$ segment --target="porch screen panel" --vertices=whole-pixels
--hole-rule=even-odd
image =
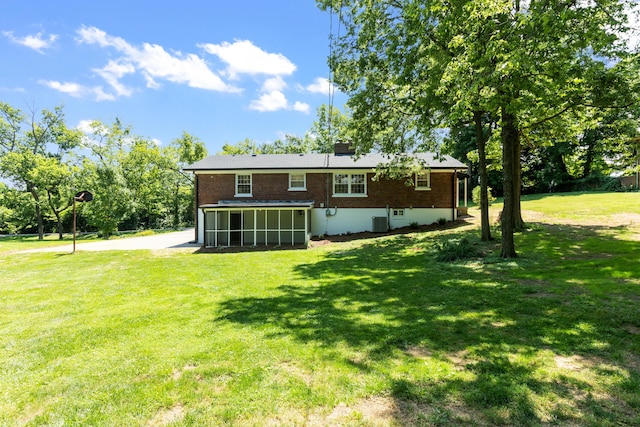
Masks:
[[[293,210],[281,210],[280,213],[281,222],[280,235],[280,240],[282,245],[293,245],[293,233],[292,235],[293,227]]]
[[[246,246],[256,246],[255,237],[256,237],[254,232],[255,228],[256,211],[252,210],[244,210],[243,213],[242,230],[243,228],[243,244]]]
[[[209,211],[205,213],[205,247],[210,247],[215,246],[215,231],[216,221],[215,223],[216,216],[216,212]]]
[[[267,211],[263,210],[256,210],[256,245],[266,245],[266,225],[267,219],[266,215]]]
[[[297,230],[304,230],[305,228],[305,221],[306,217],[305,212],[304,210],[295,210],[294,213],[294,221],[293,228]]]
[[[230,212],[228,211],[217,211],[217,225],[216,234],[217,246],[228,246],[229,242]]]

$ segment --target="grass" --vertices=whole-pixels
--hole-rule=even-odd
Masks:
[[[636,425],[640,423],[640,210],[637,193],[623,203],[624,217],[617,211],[603,213],[621,193],[589,195],[549,195],[524,200],[523,211],[532,228],[516,236],[519,259],[500,260],[495,242],[483,245],[486,258],[448,263],[435,262],[437,242],[465,238],[474,239],[478,232],[475,224],[452,229],[333,244],[307,250],[234,253],[194,254],[182,251],[80,252],[74,255],[43,253],[9,253],[0,257],[0,425],[340,425],[363,426],[422,425]],[[585,208],[584,196],[599,198],[591,212],[574,213]]]

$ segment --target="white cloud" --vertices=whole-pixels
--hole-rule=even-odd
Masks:
[[[282,92],[278,91],[274,91],[263,94],[258,100],[252,101],[249,108],[255,110],[262,112],[271,112],[280,110],[288,108],[288,102],[285,96]]]
[[[50,88],[67,94],[74,97],[81,97],[92,91],[90,89],[84,86],[80,85],[76,83],[66,82],[62,82],[46,80],[40,80],[39,83],[44,85]]]
[[[254,45],[251,41],[245,40],[237,40],[233,43],[225,42],[221,44],[201,44],[199,46],[209,53],[217,56],[228,65],[227,74],[230,78],[237,79],[239,74],[245,74],[254,75],[263,74],[275,76],[291,75],[297,68],[290,60],[283,55],[278,53],[269,53]]]
[[[636,2],[626,10],[628,21],[628,32],[620,37],[627,43],[629,50],[634,51],[638,51],[640,48],[640,3]]]
[[[3,31],[2,34],[8,38],[13,42],[20,45],[27,47],[36,51],[43,54],[43,49],[50,48],[59,36],[52,34],[47,37],[43,36],[42,32],[38,32],[37,34],[33,35],[28,35],[24,37],[20,37],[14,36],[13,31]]]
[[[223,92],[240,92],[239,88],[226,84],[220,77],[211,71],[203,59],[194,54],[170,53],[164,50],[162,46],[146,43],[141,46],[134,46],[122,38],[109,35],[104,31],[94,27],[82,27],[77,32],[78,36],[76,40],[80,43],[95,45],[105,48],[113,48],[123,56],[115,60],[111,60],[103,69],[94,69],[109,85],[115,91],[110,97],[130,96],[131,90],[121,83],[120,79],[126,75],[138,72],[145,78],[148,88],[159,88],[159,80],[186,85],[195,88]],[[110,95],[104,92],[98,96],[102,99],[108,99]]]
[[[271,92],[280,91],[284,90],[287,86],[286,82],[280,77],[274,77],[268,79],[264,82],[262,87],[262,91],[267,92]]]
[[[90,87],[71,82],[62,82],[50,80],[40,80],[39,83],[50,88],[74,97],[81,97],[93,95],[97,101],[112,101],[116,99],[114,95],[109,93],[105,92],[102,86],[98,86]]]
[[[77,129],[84,133],[89,134],[93,133],[94,129],[92,125],[95,122],[92,120],[85,119],[79,121],[78,125],[76,125],[76,129]]]
[[[115,61],[111,60],[106,66],[101,69],[94,69],[94,71],[102,77],[114,90],[116,96],[129,96],[132,94],[132,90],[127,87],[118,80],[127,74],[131,74],[135,72],[135,68],[132,64],[119,61]]]
[[[262,112],[272,112],[285,109],[308,113],[311,107],[308,104],[300,102],[295,102],[292,107],[283,92],[283,91],[287,86],[286,82],[281,77],[277,76],[265,80],[260,91],[262,94],[260,98],[251,102],[249,108],[255,110]]]
[[[329,96],[331,92],[336,90],[335,86],[326,78],[322,77],[317,77],[313,83],[305,87],[304,90],[312,93],[316,93],[324,95]]]
[[[302,102],[295,102],[293,108],[293,110],[300,112],[307,113],[309,113],[310,109],[310,105]]]

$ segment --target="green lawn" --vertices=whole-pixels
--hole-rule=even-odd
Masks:
[[[200,254],[144,251],[62,254],[40,253],[0,253],[0,425],[143,425],[311,425],[385,426],[390,425],[639,425],[640,417],[640,193],[614,193],[589,195],[550,195],[528,198],[522,204],[530,229],[516,236],[519,259],[500,260],[497,243],[482,245],[486,258],[446,264],[435,262],[435,242],[478,234],[477,225],[340,243],[303,250]],[[620,209],[605,213],[603,208],[619,202]],[[586,197],[598,198],[588,212]]]

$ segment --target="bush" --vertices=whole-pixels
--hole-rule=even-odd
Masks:
[[[436,243],[436,260],[442,262],[451,262],[461,259],[478,258],[481,254],[476,243],[465,237],[458,239],[452,239]]]
[[[437,220],[438,225],[442,225],[441,226],[446,224],[447,223],[447,219],[443,217],[442,217]]]
[[[479,206],[480,204],[480,196],[481,188],[480,186],[476,186],[472,191],[472,199],[473,203]],[[489,187],[487,188],[488,192],[488,201],[489,207],[496,199],[496,198],[492,193],[492,189],[493,188]]]

